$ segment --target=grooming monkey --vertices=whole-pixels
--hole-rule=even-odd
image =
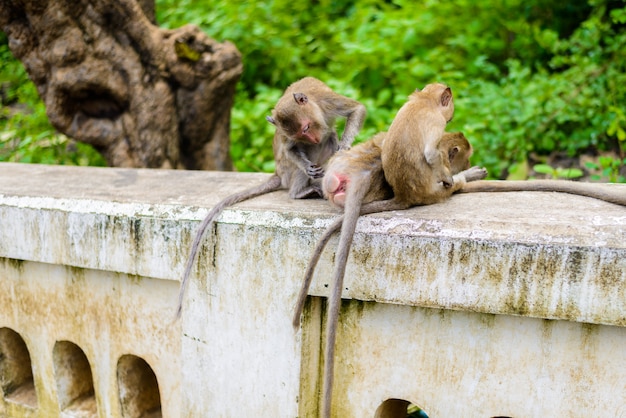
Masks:
[[[446,123],[452,118],[454,107],[450,88],[440,83],[428,84],[422,91],[417,90],[409,97],[409,101],[400,109],[390,128],[382,150],[382,163],[386,179],[392,188],[394,196],[388,201],[377,201],[363,207],[361,213],[404,209],[416,205],[426,205],[443,201],[456,191],[464,192],[547,191],[560,192],[590,197],[617,204],[626,206],[626,195],[616,191],[609,186],[561,180],[499,181],[477,181],[486,177],[486,170],[474,166],[452,177],[453,181],[448,180],[445,165],[440,164],[445,154],[437,155],[433,148],[437,143],[436,138],[441,136]],[[423,118],[428,118],[429,123],[423,123]]]
[[[444,201],[453,193],[463,187],[466,182],[484,178],[487,170],[475,167],[454,176],[450,173],[447,153],[439,148],[439,143],[442,138],[447,122],[453,118],[454,107],[451,89],[446,85],[439,83],[428,84],[423,90],[417,90],[411,94],[394,119],[382,148],[381,158],[386,179],[392,188],[394,195],[392,199],[386,202],[376,202],[369,204],[377,206],[370,209],[377,211],[405,209],[412,206],[432,204]]]
[[[273,143],[273,150],[275,161],[275,173],[264,183],[256,187],[231,195],[220,202],[213,208],[202,222],[194,239],[181,283],[177,313],[177,317],[180,317],[184,295],[191,270],[205,232],[226,207],[249,199],[281,189],[288,189],[290,198],[299,199],[322,196],[320,181],[324,174],[324,168],[329,158],[339,149],[348,149],[362,126],[366,113],[365,106],[359,102],[336,93],[320,80],[312,77],[306,77],[290,85],[278,101],[272,112],[266,119],[276,127]],[[346,123],[340,142],[336,133],[335,122],[338,117],[346,117]]]

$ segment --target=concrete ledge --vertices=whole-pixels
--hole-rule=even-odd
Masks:
[[[291,312],[312,247],[337,213],[323,200],[293,201],[280,191],[228,208],[205,240],[185,303],[182,321],[173,323],[178,284],[196,228],[211,207],[225,196],[267,180],[267,174],[85,168],[0,163],[0,366],[12,374],[0,400],[0,415],[31,417],[59,416],[76,405],[70,387],[93,384],[93,393],[87,400],[92,416],[124,418],[127,410],[161,411],[163,416],[316,416],[322,363],[324,304],[337,239],[331,241],[318,266],[301,332],[292,331]],[[370,417],[388,398],[416,402],[432,416],[595,416],[624,414],[623,384],[626,374],[621,364],[626,352],[626,208],[564,193],[461,194],[442,204],[360,218],[347,272],[342,310],[337,353],[335,417]],[[62,367],[65,358],[82,358],[82,370]],[[615,185],[615,189],[626,193],[626,185]]]
[[[360,220],[346,277],[345,297],[362,300],[571,320],[626,326],[626,213],[626,208],[592,199],[558,193],[518,192],[456,195],[443,204],[367,216]],[[266,180],[266,174],[86,168],[14,164],[0,164],[0,216],[5,220],[0,231],[0,256],[173,280],[180,277],[197,224],[214,204],[229,194]],[[323,200],[292,201],[282,191],[237,205],[221,215],[220,224],[239,224],[308,234],[310,247],[336,214]],[[337,240],[333,240],[321,260],[311,294],[325,297]],[[298,249],[304,259],[300,263],[305,266],[308,247]],[[626,190],[625,185],[615,185],[615,189]]]

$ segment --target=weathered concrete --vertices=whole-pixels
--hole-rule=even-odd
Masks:
[[[197,223],[223,196],[266,180],[265,174],[109,169],[0,164],[0,328],[15,331],[24,341],[30,353],[38,410],[8,398],[0,398],[0,416],[59,416],[60,387],[53,354],[65,340],[84,352],[93,373],[94,402],[100,417],[122,416],[121,399],[131,399],[134,388],[119,390],[117,364],[129,354],[145,361],[157,378],[163,416],[258,416],[277,417],[314,416],[317,409],[324,314],[323,303],[332,269],[333,240],[323,255],[313,284],[302,331],[294,334],[290,324],[291,312],[311,248],[336,213],[322,200],[291,201],[283,191],[245,202],[225,211],[213,232],[207,235],[186,299],[182,321],[172,323],[180,278]],[[455,196],[443,204],[363,217],[359,222],[347,272],[341,320],[334,415],[344,417],[372,416],[385,399],[398,398],[421,405],[431,417],[464,416],[626,416],[626,271],[626,208],[582,197],[559,194],[518,192],[503,194],[471,194]],[[0,352],[15,352],[13,338],[0,331]],[[1,366],[20,374],[14,363],[5,361]],[[626,185],[613,187],[626,194]]]

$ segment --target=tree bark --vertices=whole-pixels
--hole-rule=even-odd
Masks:
[[[155,26],[154,0],[0,0],[0,28],[7,34],[11,51],[24,65],[45,104],[50,122],[61,132],[77,140],[93,145],[106,159],[110,166],[223,170],[232,170],[229,149],[230,112],[237,82],[242,71],[241,55],[232,43],[217,43],[191,24],[175,30],[165,30]]]

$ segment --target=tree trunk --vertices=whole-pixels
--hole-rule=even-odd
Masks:
[[[175,30],[160,29],[155,25],[154,0],[0,0],[0,28],[7,34],[11,51],[23,63],[45,104],[50,122],[61,132],[77,140],[93,145],[106,159],[110,166],[226,170],[233,169],[229,154],[230,112],[233,102],[236,83],[242,71],[241,55],[232,43],[216,43],[192,24]]]

